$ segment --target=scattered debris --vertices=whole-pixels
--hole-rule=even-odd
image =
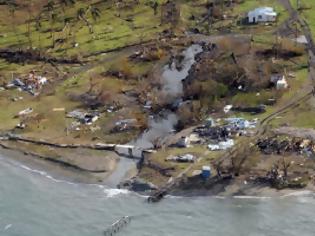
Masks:
[[[40,93],[39,92],[43,85],[44,85],[48,82],[46,77],[39,76],[35,75],[35,72],[31,71],[33,72],[30,72],[29,76],[25,78],[19,78],[13,79],[11,83],[7,84],[7,86],[6,86],[8,89],[13,88],[17,88],[21,90],[22,91],[26,91],[30,93],[31,95],[36,96]]]
[[[20,124],[19,122],[16,126],[16,128],[21,129],[25,129],[26,128],[26,124],[22,122]]]
[[[216,126],[214,127],[208,127],[210,128],[203,127],[199,127],[194,130],[200,137],[205,139],[208,140],[226,140],[231,134],[227,128],[228,127]]]
[[[294,41],[301,44],[308,44],[308,41],[305,35],[302,35],[298,36],[299,37],[293,39],[293,41]]]
[[[152,109],[152,101],[146,101],[145,105],[143,106],[145,110],[146,109],[148,110]]]
[[[190,145],[190,141],[189,137],[188,137],[182,136],[184,137],[181,137],[175,145],[176,147],[183,148],[188,148]]]
[[[10,99],[14,102],[16,102],[24,99],[23,98],[23,97],[14,97]]]
[[[53,108],[54,113],[55,112],[58,112],[65,111],[65,108]]]
[[[232,139],[227,139],[226,141],[222,141],[217,144],[210,144],[208,145],[208,149],[212,151],[222,150],[226,150],[232,147],[233,145],[234,147],[234,140]]]
[[[293,138],[286,137],[286,138],[273,137],[271,138],[267,138],[258,140],[256,144],[260,151],[267,155],[274,154],[295,153],[300,155],[313,156],[314,156],[315,152],[315,143],[309,139]]]
[[[26,109],[19,112],[18,115],[18,116],[22,116],[27,115],[33,112],[33,108],[30,108],[30,107]]]
[[[223,109],[224,113],[228,113],[233,107],[233,105],[226,105]]]
[[[135,119],[126,119],[118,121],[115,123],[115,127],[112,130],[112,132],[121,132],[130,130],[135,128],[137,124],[137,120]]]
[[[184,154],[186,155],[175,156],[171,156],[166,158],[166,161],[184,162],[193,162],[191,163],[195,162],[196,158],[194,155],[190,154]]]
[[[82,124],[90,125],[95,122],[99,119],[99,113],[97,112],[90,112],[92,113],[84,112],[79,110],[75,110],[67,113],[67,118],[72,118],[76,119]]]
[[[209,127],[207,128],[215,126],[216,124],[214,120],[214,118],[213,120],[210,116],[209,118],[207,118],[204,125],[206,126],[204,127]]]
[[[229,123],[229,128],[236,129],[240,129],[242,130],[247,129],[251,129],[255,128],[257,124],[257,120],[249,121],[243,118],[228,118],[224,120]]]

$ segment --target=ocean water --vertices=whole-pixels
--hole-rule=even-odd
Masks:
[[[315,203],[314,194],[307,192],[301,192],[287,196],[272,198],[261,198],[239,197],[229,198],[207,197],[184,198],[180,197],[169,197],[160,203],[151,205],[145,202],[145,198],[129,192],[96,185],[75,184],[55,179],[43,172],[34,170],[5,158],[0,159],[0,235],[11,236],[100,236],[107,227],[121,217],[126,215],[131,216],[131,223],[116,235],[141,236],[210,236],[278,236],[282,235],[291,236],[315,236]]]

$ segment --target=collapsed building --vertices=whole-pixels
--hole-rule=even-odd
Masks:
[[[18,88],[19,90],[28,92],[32,95],[34,96],[38,95],[43,86],[48,82],[47,78],[39,75],[36,75],[34,71],[31,71],[28,76],[24,77],[16,78],[12,80],[9,84],[7,84],[6,88],[10,89],[11,88]]]

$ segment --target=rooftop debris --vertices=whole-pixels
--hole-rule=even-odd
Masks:
[[[191,163],[195,162],[196,158],[194,155],[190,154],[183,154],[185,155],[175,156],[171,156],[166,158],[166,161],[184,162],[193,162]]]
[[[26,124],[22,122],[20,123],[18,123],[15,128],[20,129],[25,129],[26,128]]]
[[[82,124],[90,125],[95,122],[99,119],[99,113],[97,112],[92,112],[90,113],[78,110],[73,110],[75,111],[68,112],[66,116],[68,118],[73,118],[77,120]]]
[[[222,150],[226,150],[234,146],[234,142],[233,138],[239,136],[248,134],[246,129],[254,129],[256,126],[258,120],[249,121],[243,118],[228,118],[222,120],[218,119],[215,126],[208,126],[204,125],[194,129],[194,134],[197,135],[200,139],[199,143],[208,143],[208,147],[211,151]]]
[[[228,113],[233,107],[233,105],[226,105],[223,109],[224,113]]]
[[[182,136],[184,137],[181,137],[175,145],[176,146],[182,148],[186,148],[190,146],[190,142],[189,137],[188,137]]]
[[[35,96],[39,95],[39,91],[41,90],[42,86],[46,84],[48,81],[46,77],[44,77],[36,75],[35,74],[34,72],[31,72],[28,77],[24,78],[16,78],[11,81],[11,83],[7,84],[6,88],[18,88],[19,90],[28,92],[32,95]]]
[[[308,41],[305,35],[302,35],[298,36],[299,37],[293,39],[293,41],[294,41],[301,44],[308,44]]]
[[[234,146],[234,140],[232,139],[227,139],[226,141],[222,141],[217,144],[210,144],[208,145],[208,149],[212,151],[221,150],[226,150]]]
[[[228,118],[224,120],[228,123],[228,125],[232,126],[232,128],[241,129],[252,129],[256,127],[257,121],[258,120],[249,121],[243,118]]]
[[[29,114],[33,112],[33,108],[30,107],[26,109],[19,112],[18,115],[19,116],[24,116]]]
[[[199,127],[194,130],[201,138],[208,140],[224,140],[228,138],[231,135],[227,127],[221,127],[217,126],[215,127],[207,127],[209,128],[203,127]]]
[[[122,132],[131,130],[135,128],[136,128],[138,121],[137,123],[137,119],[123,119],[125,120],[120,120],[115,123],[115,127],[110,131],[113,132]]]

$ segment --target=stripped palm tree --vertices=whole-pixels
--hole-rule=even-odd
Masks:
[[[61,5],[63,13],[65,13],[65,8],[69,6],[73,6],[76,2],[75,0],[59,0],[59,4]]]
[[[19,44],[21,44],[21,41],[17,31],[16,24],[14,23],[15,17],[15,13],[17,9],[17,5],[18,6],[15,1],[16,0],[12,0],[7,3],[9,8],[10,15],[12,19],[12,25],[11,23],[13,31],[15,34],[18,40]]]
[[[89,29],[90,34],[94,33],[93,28],[89,21],[87,20],[86,15],[86,14],[89,9],[85,10],[84,8],[80,8],[77,12],[77,19],[82,21],[85,22],[85,23]]]
[[[100,9],[94,6],[90,6],[89,9],[90,12],[94,21],[97,21],[97,18],[98,20],[101,16],[101,11],[99,10]]]
[[[54,31],[54,25],[56,22],[57,18],[57,14],[55,12],[55,8],[54,1],[50,0],[47,4],[48,5],[44,6],[45,10],[48,12],[49,16],[50,25],[50,29],[52,41],[52,46],[54,49],[55,44]]]

